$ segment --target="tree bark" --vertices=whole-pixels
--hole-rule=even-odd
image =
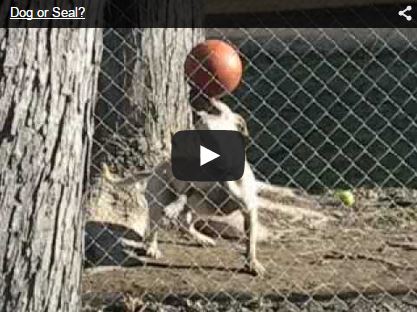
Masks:
[[[128,102],[125,108],[125,113],[133,124],[138,125],[143,130],[139,133],[140,147],[140,156],[144,161],[145,168],[154,166],[164,160],[169,159],[171,148],[171,137],[178,131],[192,128],[192,122],[191,107],[189,101],[189,87],[186,81],[184,71],[184,63],[187,55],[194,45],[203,40],[204,36],[202,29],[180,28],[147,28],[132,35],[139,41],[136,60],[132,69],[132,80],[127,82]]]
[[[184,71],[184,63],[187,55],[194,45],[204,40],[203,19],[202,0],[145,0],[138,3],[137,14],[140,28],[125,30],[117,29],[118,34],[107,33],[108,44],[114,48],[105,63],[103,70],[106,76],[101,79],[99,90],[103,90],[102,97],[96,108],[97,128],[94,136],[97,141],[95,163],[98,168],[101,161],[119,166],[118,171],[135,168],[149,169],[169,157],[171,136],[177,131],[192,128],[192,119],[189,98],[189,87],[186,81]],[[120,63],[124,64],[123,76],[121,72]],[[155,28],[150,26],[171,27],[177,28]],[[118,43],[122,35],[125,41]],[[126,94],[119,94],[122,88]]]
[[[0,311],[78,311],[80,307],[80,289],[82,261],[83,219],[81,205],[92,136],[92,109],[95,99],[101,50],[101,30],[91,29],[54,29],[0,29],[0,230]]]

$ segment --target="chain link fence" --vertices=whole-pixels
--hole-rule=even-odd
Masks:
[[[95,213],[101,217],[87,219],[85,268],[83,289],[85,310],[122,311],[214,311],[218,310],[311,311],[417,311],[417,235],[417,102],[417,30],[408,29],[207,29],[206,37],[222,39],[238,47],[244,66],[244,78],[238,90],[222,100],[246,120],[250,134],[247,157],[263,190],[260,195],[258,254],[267,271],[265,278],[254,277],[242,271],[243,263],[241,254],[244,250],[243,219],[239,212],[220,219],[205,220],[200,230],[215,237],[216,246],[202,247],[183,235],[174,222],[169,220],[159,236],[163,259],[152,260],[126,249],[126,240],[140,245],[143,235],[132,230],[142,219],[141,213],[132,213],[144,199],[134,195],[143,191],[145,184],[137,174],[130,185],[106,182],[102,175],[104,162],[115,172],[141,164],[135,153],[137,143],[129,138],[127,129],[133,128],[123,107],[129,96],[125,89],[125,77],[132,74],[126,61],[126,49],[136,50],[127,35],[128,30],[106,29],[104,33],[104,47],[97,108],[93,157],[92,197],[97,199]],[[112,212],[102,207],[121,200],[124,211]],[[355,204],[345,206],[343,196],[353,196]],[[118,223],[124,213],[126,222]],[[162,184],[167,177],[159,176]]]

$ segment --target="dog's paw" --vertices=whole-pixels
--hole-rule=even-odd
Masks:
[[[194,225],[190,225],[192,226],[188,229],[188,234],[190,238],[195,240],[197,243],[203,247],[212,247],[216,245],[216,242],[210,237],[202,233],[194,228]]]
[[[152,258],[154,259],[158,259],[162,258],[162,252],[156,247],[152,245],[147,248],[146,253],[147,256]]]
[[[206,247],[212,247],[216,246],[216,242],[214,240],[209,237],[199,237],[197,240],[197,241],[201,246]]]
[[[164,208],[164,212],[167,218],[172,220],[178,218],[180,214],[184,209],[185,205],[187,201],[187,197],[184,195],[180,195],[177,200],[172,203],[168,205]]]
[[[266,270],[264,267],[258,260],[255,259],[248,262],[250,263],[246,265],[246,268],[249,272],[250,273],[257,276],[262,277],[265,275],[266,271]]]
[[[212,247],[216,246],[216,242],[211,238],[199,232],[195,231],[190,233],[190,238],[195,240],[197,243],[198,244],[203,247]]]

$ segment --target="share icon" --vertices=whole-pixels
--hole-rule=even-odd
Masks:
[[[410,5],[408,5],[404,10],[400,10],[398,13],[400,17],[401,16],[404,17],[407,21],[411,21],[412,20],[412,16],[405,13],[412,10],[412,6]]]

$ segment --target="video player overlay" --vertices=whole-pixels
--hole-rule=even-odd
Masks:
[[[416,27],[416,18],[412,19],[411,5],[408,3],[336,8],[329,8],[267,12],[223,14],[210,14],[206,12],[206,2],[199,0],[180,1],[154,0],[131,1],[75,0],[65,0],[15,1],[7,0],[0,3],[0,27],[106,27],[119,28],[142,27],[301,27],[305,28],[324,27],[397,27],[405,28]]]

